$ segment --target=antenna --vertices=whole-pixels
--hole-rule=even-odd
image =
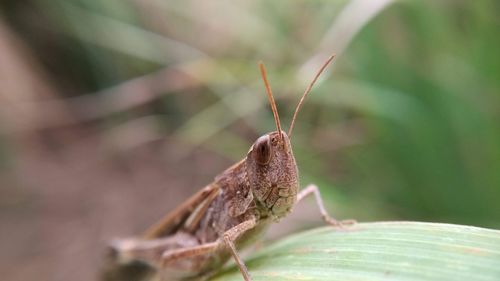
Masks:
[[[270,85],[268,81],[265,67],[262,61],[260,61],[258,65],[259,65],[260,71],[263,79],[270,105],[271,105],[272,110],[275,121],[276,127],[280,137],[281,141],[283,141],[283,137],[281,127],[280,121],[275,101],[272,92]]]
[[[301,107],[307,95],[308,95],[312,88],[315,83],[319,77],[326,68],[332,61],[335,57],[337,55],[333,54],[327,60],[322,66],[312,81],[306,89],[297,106],[294,113],[288,133],[288,137],[291,138],[291,134],[295,123],[296,118]]]

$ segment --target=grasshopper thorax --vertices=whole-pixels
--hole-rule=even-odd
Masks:
[[[299,185],[298,172],[290,141],[286,133],[282,131],[280,136],[278,130],[264,135],[257,139],[250,149],[246,158],[246,166],[250,187],[259,209],[269,216],[274,220],[278,220],[290,212],[295,203]]]

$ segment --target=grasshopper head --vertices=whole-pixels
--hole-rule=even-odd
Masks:
[[[320,69],[305,91],[296,108],[289,128],[288,135],[282,131],[278,113],[270,85],[268,81],[266,72],[263,62],[258,63],[260,70],[274,117],[277,131],[272,132],[262,136],[255,141],[247,155],[246,162],[247,174],[253,195],[261,209],[267,210],[273,219],[278,220],[290,212],[297,199],[297,194],[299,183],[297,167],[291,147],[290,138],[295,122],[298,113],[306,97],[309,93],[320,75],[330,63],[334,59],[335,55],[331,55]]]
[[[281,131],[281,135],[278,130],[264,135],[257,139],[249,150],[246,160],[247,173],[252,192],[260,207],[267,208],[272,218],[277,220],[289,213],[295,203],[299,184],[297,165],[296,164],[289,139],[285,132]]]

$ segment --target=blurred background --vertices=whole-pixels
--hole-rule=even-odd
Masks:
[[[338,53],[336,60],[308,97],[294,129],[293,144],[303,186],[312,182],[319,185],[332,215],[339,218],[354,218],[360,221],[393,220],[414,220],[453,223],[499,228],[500,206],[500,3],[494,0],[404,1],[378,0],[331,1],[277,1],[57,0],[26,0],[0,3],[0,239],[0,271],[6,280],[94,280],[107,239],[138,234],[233,163],[242,158],[257,137],[275,128],[256,62],[265,61],[283,126],[288,128],[293,111],[305,87],[328,55]],[[268,240],[321,223],[313,200],[304,203],[277,228],[271,229]]]

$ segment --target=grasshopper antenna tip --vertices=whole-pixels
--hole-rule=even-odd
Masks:
[[[274,98],[272,92],[269,82],[267,78],[267,75],[265,67],[262,61],[258,61],[260,62],[258,63],[261,74],[266,90],[266,91],[273,114],[277,130],[279,134],[281,141],[283,141],[283,133],[282,133],[280,121],[279,116]]]
[[[309,93],[319,77],[333,60],[336,56],[336,54],[332,54],[325,62],[317,73],[314,78],[308,86],[302,96],[299,102],[296,107],[291,123],[288,133],[288,137],[291,138],[292,131],[294,127],[297,116],[304,101],[306,97]]]

